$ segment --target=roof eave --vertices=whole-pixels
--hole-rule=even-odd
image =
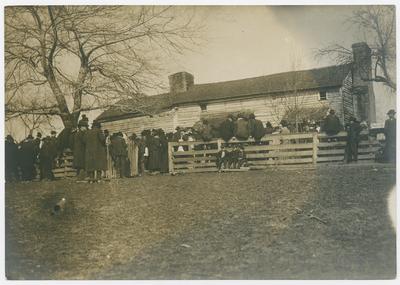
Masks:
[[[256,93],[242,94],[234,96],[229,96],[212,99],[213,98],[204,100],[200,99],[192,101],[181,102],[172,104],[171,106],[174,107],[178,107],[179,105],[197,103],[195,104],[202,103],[207,103],[221,101],[225,101],[228,99],[235,99],[235,100],[243,98],[250,98],[248,97],[255,98],[260,97],[268,95],[269,96],[279,95],[285,93],[294,91],[296,90],[285,90],[283,91],[262,92]],[[335,88],[339,88],[343,86],[343,84],[339,84],[321,86],[310,88],[301,88],[297,90],[299,91],[320,90],[330,89]]]

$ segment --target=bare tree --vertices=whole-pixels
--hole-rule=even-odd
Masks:
[[[358,27],[359,34],[363,34],[371,49],[372,55],[373,74],[372,78],[364,78],[362,80],[379,82],[384,84],[389,87],[394,91],[396,90],[395,71],[396,53],[395,6],[364,6],[355,10],[351,16],[346,20],[346,24]],[[335,43],[323,48],[318,49],[316,53],[317,57],[329,56],[339,64],[350,63],[353,61],[351,50],[339,44]]]
[[[309,80],[308,75],[306,72],[301,71],[302,67],[302,54],[293,47],[290,57],[291,70],[287,75],[284,82],[286,93],[276,95],[272,100],[271,107],[276,121],[286,120],[294,127],[292,131],[298,132],[300,129],[300,125],[304,119],[315,119],[321,111],[326,109],[326,104],[319,102],[311,106],[306,106],[310,95],[301,89],[305,81]]]
[[[176,8],[156,6],[21,6],[5,8],[5,60],[6,82],[6,108],[7,118],[29,114],[59,116],[64,124],[75,125],[81,112],[96,109],[109,107],[122,99],[129,99],[130,105],[124,105],[124,110],[140,110],[144,90],[160,87],[158,55],[163,51],[166,56],[182,52],[196,43],[198,28],[192,21],[193,16],[183,13],[177,14]]]

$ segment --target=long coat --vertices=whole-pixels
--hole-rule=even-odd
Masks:
[[[337,134],[342,130],[342,126],[338,117],[334,114],[329,114],[324,120],[322,126],[322,131],[326,132],[327,135],[332,136]]]
[[[219,127],[219,132],[222,139],[227,142],[234,136],[234,128],[235,128],[233,120],[227,119],[221,123]]]
[[[166,137],[165,136],[161,136],[160,139],[160,171],[163,173],[167,173],[169,168],[168,155],[168,142]]]
[[[247,140],[250,134],[249,124],[248,120],[247,120],[243,118],[239,118],[235,123],[235,132],[234,130],[235,137],[241,140]]]
[[[150,171],[159,171],[160,169],[160,160],[161,146],[160,139],[157,137],[150,137],[147,143],[147,144],[149,151],[149,156],[148,167]]]
[[[396,156],[396,119],[387,119],[385,122],[384,132],[385,136],[385,140],[384,157],[386,162],[395,162]]]
[[[100,129],[95,127],[87,131],[85,135],[85,171],[106,170],[107,168],[107,159],[105,141],[105,137],[103,133]]]
[[[86,131],[83,131],[79,130],[72,134],[72,142],[73,158],[74,156],[73,163],[73,167],[78,169],[82,169],[85,168],[85,135]]]
[[[250,132],[251,136],[253,136],[255,140],[260,140],[265,134],[265,130],[262,121],[257,119],[249,119],[249,124]]]
[[[16,143],[15,145],[15,142],[6,140],[5,143],[5,164],[6,180],[13,178],[10,176],[14,175],[16,178],[18,175],[17,169],[18,163],[18,147]]]
[[[120,156],[126,156],[128,155],[127,150],[127,145],[123,137],[117,136],[111,139],[110,151],[113,157]]]

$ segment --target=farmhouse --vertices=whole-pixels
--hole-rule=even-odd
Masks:
[[[202,118],[225,115],[229,112],[248,110],[253,111],[257,118],[265,122],[270,121],[274,126],[289,112],[300,108],[307,113],[323,107],[334,109],[343,123],[347,122],[351,115],[361,120],[366,120],[371,123],[375,122],[375,101],[372,83],[368,79],[372,77],[371,62],[371,51],[366,43],[357,43],[352,45],[353,55],[353,62],[344,64],[308,70],[294,71],[238,80],[203,84],[194,84],[194,76],[187,72],[180,72],[169,76],[170,92],[152,96],[144,96],[139,101],[127,100],[119,102],[116,106],[103,112],[96,120],[100,122],[103,129],[107,129],[111,132],[122,131],[129,134],[133,132],[138,133],[145,129],[161,128],[168,132],[173,131],[177,127],[189,127]],[[128,106],[141,106],[133,110]]]

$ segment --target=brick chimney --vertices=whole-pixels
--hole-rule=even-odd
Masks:
[[[187,72],[179,72],[168,76],[169,80],[170,92],[173,93],[179,93],[187,91],[190,87],[194,85],[194,76],[191,74]]]
[[[372,83],[373,82],[369,80],[372,78],[372,69],[371,50],[367,43],[363,42],[359,42],[352,45],[353,57],[353,89],[358,99],[358,112],[360,115],[360,119],[364,120],[368,120],[370,123],[374,123],[376,121],[375,100],[374,92]]]

